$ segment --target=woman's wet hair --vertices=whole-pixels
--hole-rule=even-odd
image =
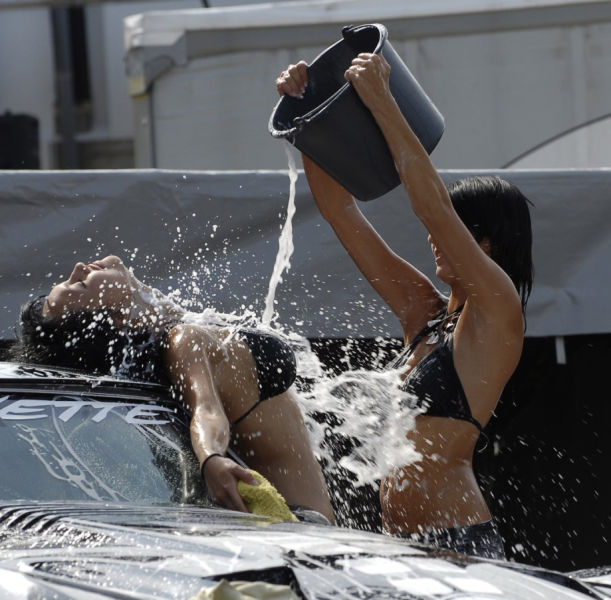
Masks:
[[[524,310],[532,289],[534,272],[532,260],[532,232],[529,205],[533,205],[516,186],[496,176],[477,176],[460,180],[448,186],[449,195],[457,213],[478,243],[487,238],[490,243],[491,258],[509,275],[519,293]]]
[[[154,335],[150,332],[136,332],[117,326],[107,311],[75,311],[52,317],[45,317],[42,312],[46,296],[41,296],[26,303],[21,308],[17,341],[10,350],[11,359],[43,365],[76,369],[95,375],[119,375],[148,381],[163,382],[159,344],[154,344]]]

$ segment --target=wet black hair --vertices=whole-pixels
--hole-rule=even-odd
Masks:
[[[457,213],[478,243],[488,238],[490,245],[491,258],[509,275],[519,293],[524,311],[532,290],[534,274],[534,268],[532,260],[532,232],[529,206],[533,205],[515,185],[497,176],[475,176],[456,181],[448,186],[449,195]]]
[[[153,331],[135,332],[126,327],[118,327],[107,311],[76,311],[53,317],[45,317],[42,312],[46,296],[41,296],[24,304],[21,309],[16,342],[10,350],[10,359],[43,365],[76,369],[95,375],[117,375],[140,380],[166,383],[161,362],[161,348]]]

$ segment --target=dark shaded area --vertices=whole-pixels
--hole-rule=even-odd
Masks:
[[[63,169],[77,169],[82,168],[76,137],[78,132],[90,130],[92,126],[91,94],[85,12],[83,7],[56,6],[51,10],[55,66],[56,90],[56,129],[61,139],[57,144],[57,165]]]
[[[0,361],[7,361],[11,360],[9,353],[10,348],[13,346],[14,340],[0,339]]]
[[[39,150],[39,123],[36,117],[25,114],[13,114],[8,111],[0,116],[0,169],[8,170],[27,169],[40,169]]]
[[[606,373],[611,355],[611,335],[591,335],[565,337],[566,364],[557,364],[554,338],[527,339],[521,362],[498,407],[496,418],[487,426],[494,443],[476,458],[476,468],[494,514],[498,517],[509,558],[563,571],[611,564],[611,486],[609,482],[608,458],[611,452],[611,441],[608,431],[611,420],[611,402],[606,389]]]
[[[91,95],[89,71],[89,63],[87,39],[85,15],[85,10],[83,6],[70,6],[68,9],[68,22],[71,41],[70,44],[70,55],[72,67],[74,101],[78,104],[87,103],[91,101]]]
[[[611,486],[609,482],[608,458],[611,454],[611,438],[608,433],[611,416],[611,400],[605,390],[606,369],[611,357],[611,334],[565,337],[566,364],[557,364],[554,338],[526,338],[522,359],[497,408],[496,414],[486,428],[490,440],[486,448],[482,443],[474,459],[476,473],[503,537],[508,558],[521,562],[563,571],[611,564]],[[382,347],[374,340],[353,340],[347,347],[346,340],[312,340],[312,347],[326,367],[335,373],[346,370],[346,352],[353,368],[366,368],[380,363],[380,353],[389,355],[401,345],[397,339]],[[379,525],[374,509],[379,510],[377,490],[370,488],[354,488],[345,473],[330,469],[330,490],[344,495],[349,505],[339,508],[355,527],[375,530]],[[335,451],[342,453],[341,444]]]

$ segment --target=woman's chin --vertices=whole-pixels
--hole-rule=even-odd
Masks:
[[[450,273],[448,269],[447,269],[442,266],[437,266],[436,273],[436,277],[441,281],[446,284],[450,286],[455,282],[455,277]]]

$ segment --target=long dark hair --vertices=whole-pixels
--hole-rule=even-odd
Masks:
[[[160,336],[154,331],[135,332],[126,327],[118,327],[105,309],[93,311],[76,311],[53,317],[45,317],[42,312],[46,296],[41,296],[26,303],[21,308],[17,341],[10,350],[10,359],[38,364],[76,369],[95,375],[116,375],[161,383],[166,383],[161,358]]]
[[[510,277],[519,293],[524,311],[532,290],[534,273],[532,258],[532,232],[529,206],[533,205],[516,186],[496,176],[476,176],[460,180],[448,186],[449,195],[456,211],[478,243],[488,237],[491,248],[491,257]]]

